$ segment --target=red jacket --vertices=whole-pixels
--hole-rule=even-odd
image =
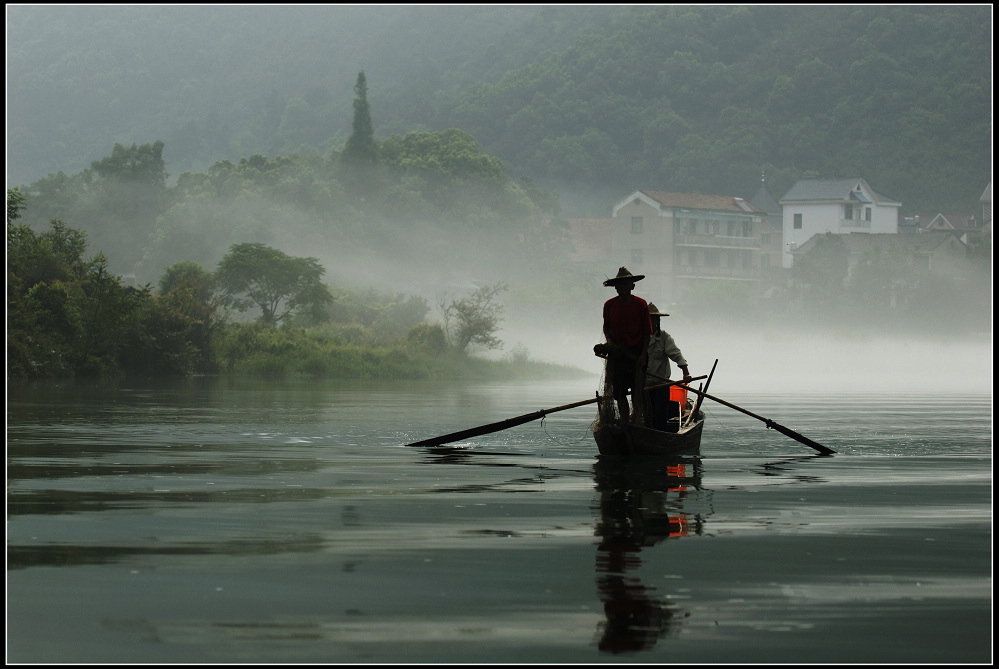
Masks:
[[[614,343],[625,346],[632,347],[640,345],[644,338],[652,334],[652,328],[647,301],[632,294],[627,302],[622,301],[621,296],[616,296],[606,301],[603,308],[603,315],[605,331]]]

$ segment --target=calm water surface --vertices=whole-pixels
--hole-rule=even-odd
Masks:
[[[540,384],[306,383],[250,384],[208,379],[172,384],[49,384],[8,387],[7,470],[7,659],[12,662],[398,662],[431,663],[500,662],[991,662],[992,405],[991,394],[735,394],[713,386],[711,392],[838,451],[827,458],[738,412],[710,402],[700,456],[625,465],[598,460],[590,432],[592,405],[557,413],[522,426],[437,449],[405,447],[406,443],[594,396],[597,381]]]

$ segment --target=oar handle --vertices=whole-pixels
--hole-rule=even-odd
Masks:
[[[648,375],[666,382],[660,383],[650,386],[645,386],[643,390],[649,390],[678,385],[682,385],[689,382],[668,380],[656,375],[647,373]],[[695,377],[691,377],[690,381],[694,381],[707,378],[707,374]]]

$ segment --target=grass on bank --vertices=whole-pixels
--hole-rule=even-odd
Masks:
[[[509,380],[528,379],[535,380],[581,378],[588,376],[589,372],[570,366],[532,360],[523,347],[518,346],[500,360],[490,360],[450,349],[441,341],[419,336],[394,341],[364,332],[331,330],[327,328],[266,328],[253,324],[242,324],[229,328],[216,346],[216,357],[221,373],[262,378],[314,378],[426,380]]]

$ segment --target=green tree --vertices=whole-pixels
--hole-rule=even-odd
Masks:
[[[151,144],[138,145],[133,143],[131,147],[125,147],[120,144],[115,144],[111,156],[92,162],[91,169],[100,178],[112,178],[119,181],[140,183],[165,187],[167,174],[162,156],[164,141],[158,140]]]
[[[508,284],[500,282],[493,285],[480,287],[467,297],[457,300],[448,300],[446,296],[439,298],[438,304],[444,323],[444,329],[452,347],[459,352],[465,352],[470,344],[481,345],[488,349],[502,348],[502,342],[495,336],[504,306],[496,301],[501,293],[508,290]]]
[[[195,297],[206,304],[211,298],[213,291],[213,276],[199,264],[191,261],[181,261],[166,268],[159,282],[159,292],[164,295],[183,286],[193,289]]]
[[[20,218],[20,212],[25,206],[25,196],[21,193],[19,188],[7,188],[7,224],[9,228],[14,221]]]
[[[341,155],[341,160],[350,167],[368,167],[374,165],[377,161],[377,148],[375,140],[369,104],[367,100],[367,88],[365,75],[362,70],[358,75],[354,88],[355,93],[352,132],[347,141]]]
[[[69,298],[68,309],[78,323],[81,334],[74,361],[76,371],[83,374],[99,376],[111,372],[123,371],[122,354],[142,329],[140,312],[142,307],[151,297],[151,291],[148,285],[138,288],[122,285],[120,276],[110,271],[108,260],[103,253],[99,253],[86,263],[84,277],[68,292]]]
[[[213,340],[223,327],[225,321],[220,315],[220,300],[213,295],[211,274],[195,263],[186,261],[167,268],[159,284],[159,294],[142,302],[138,315],[139,326],[121,356],[123,364],[129,371],[172,375],[215,371],[216,366],[213,359]]]
[[[525,191],[508,179],[503,162],[483,152],[474,138],[462,130],[453,128],[440,132],[412,132],[402,136],[392,135],[380,144],[380,161],[388,176],[404,189],[417,192],[422,200],[430,204],[437,215],[437,222],[456,222],[464,226],[475,220],[482,228],[494,223],[509,227],[511,223],[521,222],[536,209]],[[413,208],[409,204],[395,213],[410,216]]]
[[[407,335],[406,340],[409,345],[419,350],[425,351],[432,354],[438,354],[442,353],[446,350],[447,344],[446,334],[441,326],[437,324],[422,323],[411,329]]]
[[[293,315],[307,314],[315,322],[327,319],[324,308],[334,300],[326,285],[320,281],[325,271],[316,258],[293,257],[259,243],[234,244],[220,263],[215,274],[216,285],[224,304],[242,312],[256,305],[261,311],[260,319],[264,324],[275,325]]]
[[[334,292],[334,302],[327,310],[333,323],[360,325],[373,332],[382,333],[390,337],[401,337],[423,321],[430,309],[425,298],[400,293],[382,292],[372,289],[363,290],[343,288],[337,288]]]
[[[101,253],[85,261],[86,235],[54,219],[50,230],[38,235],[25,225],[8,223],[8,373],[12,376],[37,377],[81,374],[99,375],[121,369],[120,354],[134,341],[140,307],[150,298],[148,287],[138,289],[122,285],[118,276],[109,272],[107,258]]]

